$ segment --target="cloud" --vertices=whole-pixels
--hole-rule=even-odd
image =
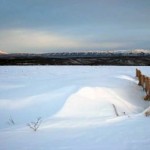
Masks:
[[[17,30],[12,30],[4,31],[0,32],[2,33],[0,37],[0,41],[1,49],[8,49],[15,50],[20,49],[24,50],[25,49],[37,49],[54,48],[60,48],[73,47],[77,47],[81,45],[82,44],[78,41],[73,40],[56,34],[47,32],[30,30],[20,29],[15,29]]]
[[[22,29],[11,29],[7,30],[3,30],[1,31],[0,40],[0,49],[6,50],[9,52],[13,52],[11,51],[18,52],[43,52],[50,50],[54,50],[58,49],[60,50],[64,50],[71,49],[69,50],[91,49],[110,48],[117,48],[123,46],[123,44],[121,43],[113,42],[105,41],[107,42],[97,41],[92,41],[91,39],[87,39],[84,37],[76,38],[78,37],[70,37],[64,34],[63,35],[47,31],[40,30]]]

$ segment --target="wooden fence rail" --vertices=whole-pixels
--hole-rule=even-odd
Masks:
[[[136,77],[137,77],[139,81],[138,85],[143,87],[143,91],[144,90],[146,94],[144,98],[144,100],[150,100],[150,77],[147,76],[142,74],[142,72],[140,70],[136,69]]]

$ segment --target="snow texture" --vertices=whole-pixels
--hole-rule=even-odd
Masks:
[[[150,117],[145,117],[145,113],[149,108],[150,102],[142,100],[145,94],[142,88],[136,84],[139,82],[135,76],[135,69],[137,68],[141,70],[145,75],[150,76],[150,70],[148,66],[137,67],[101,66],[49,66],[1,66],[0,69],[0,144],[0,150],[34,150],[32,149],[41,150],[104,150],[108,149],[117,150],[146,150],[150,149],[150,132],[149,128],[150,122]],[[38,117],[42,118],[41,124],[36,132],[27,126],[27,124],[36,121]],[[115,115],[114,105],[119,116]],[[14,125],[12,122],[13,119]]]

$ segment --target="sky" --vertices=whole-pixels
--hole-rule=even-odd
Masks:
[[[88,50],[109,50],[144,49],[150,49],[150,0],[0,0],[0,49],[9,53],[24,52],[38,53],[49,52],[75,51]]]

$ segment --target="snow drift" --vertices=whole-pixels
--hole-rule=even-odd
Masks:
[[[113,104],[115,105],[120,116],[121,115],[126,114],[130,114],[134,112],[134,110],[135,106],[120,97],[110,89],[104,88],[95,87],[97,88],[87,87],[85,87],[81,89],[76,93],[71,95],[67,100],[63,108],[58,112],[56,116],[59,117],[83,117],[87,118],[94,117],[115,117],[114,108],[113,109]]]
[[[138,83],[135,73],[136,67],[118,67],[106,66],[88,67],[48,66],[39,67],[41,66],[16,67],[0,67],[0,121],[0,150],[19,150],[17,149],[32,150],[34,149],[39,150],[45,150],[49,149],[54,150],[84,150],[96,150],[100,149],[103,150],[110,149],[114,150],[118,149],[125,150],[146,150],[150,149],[150,137],[149,139],[150,132],[149,128],[150,118],[144,115],[145,111],[149,110],[149,102],[142,100],[145,94],[142,88],[136,84]],[[42,122],[36,133],[25,124],[35,121],[38,117],[42,117]],[[149,76],[150,72],[149,67],[137,67],[145,74]],[[15,125],[10,126],[7,122],[10,116],[14,119]],[[116,116],[113,105],[115,106],[119,117]]]

